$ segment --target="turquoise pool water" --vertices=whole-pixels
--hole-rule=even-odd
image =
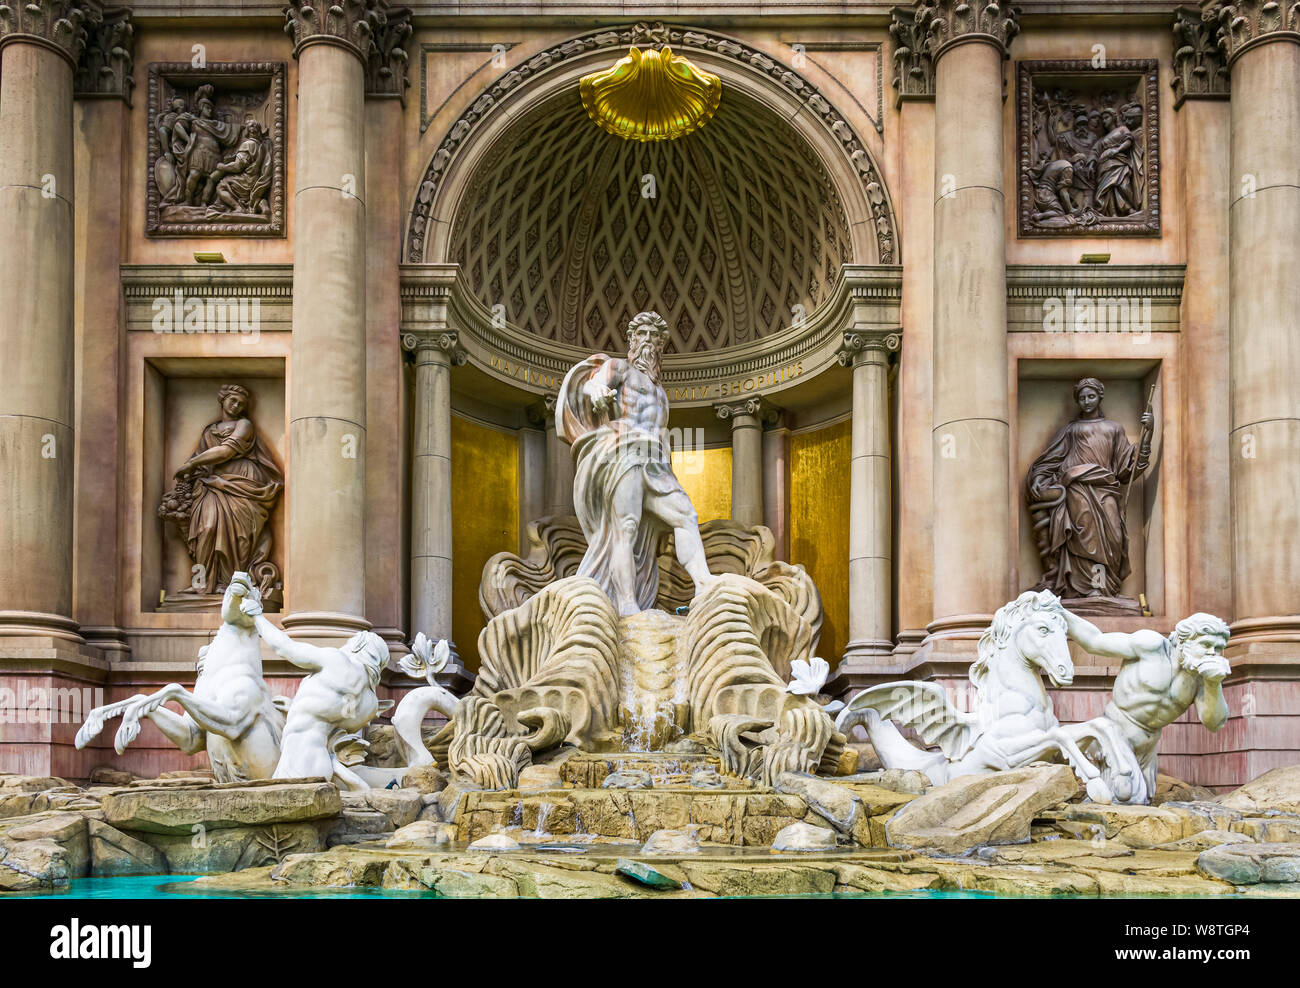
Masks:
[[[99,899],[176,900],[200,898],[223,899],[257,898],[311,899],[439,899],[433,892],[353,888],[324,889],[258,893],[234,893],[186,888],[197,876],[166,875],[92,878],[74,879],[68,891],[46,894],[40,897],[64,900]],[[876,894],[863,893],[823,896],[778,896],[773,898],[920,899],[987,899],[999,897],[990,893],[954,891],[923,891]]]

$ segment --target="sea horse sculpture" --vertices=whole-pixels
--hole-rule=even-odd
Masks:
[[[1064,759],[1072,766],[1094,802],[1128,801],[1144,790],[1141,767],[1118,731],[1101,719],[1068,728],[1061,727],[1041,678],[1044,672],[1056,687],[1071,684],[1075,672],[1068,648],[1068,614],[1052,591],[1028,591],[998,610],[978,644],[978,658],[970,668],[970,680],[977,690],[974,712],[956,710],[939,683],[906,681],[883,684],[860,692],[839,715],[835,726],[846,734],[854,725],[862,725],[885,768],[920,769],[937,785],[962,775],[1002,771],[1026,766],[1036,761]],[[938,752],[919,749],[902,737],[898,727],[913,728],[926,746],[938,746]],[[1096,752],[1105,772],[1083,753],[1086,748]]]
[[[198,673],[192,693],[175,682],[152,694],[140,695],[92,710],[75,738],[76,749],[82,749],[101,732],[107,719],[121,715],[123,720],[114,741],[118,755],[138,736],[142,716],[156,724],[167,738],[188,755],[206,750],[217,782],[239,782],[272,777],[279,758],[288,699],[272,696],[263,678],[259,635],[252,616],[242,609],[245,599],[257,599],[257,590],[248,573],[235,572],[225,590],[221,611],[223,622],[211,643],[201,649]],[[178,714],[162,706],[170,700],[179,704],[185,713]]]

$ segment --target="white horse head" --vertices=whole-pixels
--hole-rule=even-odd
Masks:
[[[1049,590],[1025,592],[996,612],[992,623],[979,640],[977,661],[970,667],[970,680],[981,690],[993,664],[1009,656],[1029,667],[1035,667],[1045,673],[1056,687],[1070,685],[1074,676],[1074,669],[1068,646],[1067,630],[1063,607],[1058,597]]]

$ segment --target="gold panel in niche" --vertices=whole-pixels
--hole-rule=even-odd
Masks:
[[[477,639],[485,623],[478,601],[479,582],[486,559],[500,551],[517,551],[519,534],[518,469],[518,439],[515,434],[487,427],[454,415],[451,420],[451,458],[453,530],[453,638],[463,662],[469,670],[478,670]]]
[[[849,594],[848,590],[851,444],[851,423],[847,421],[813,431],[793,434],[790,439],[790,518],[790,562],[803,564],[821,593],[824,613],[819,652],[834,667],[842,656],[848,640]]]
[[[701,522],[731,518],[731,483],[732,449],[728,447],[683,451],[679,450],[672,453],[672,466],[675,474],[690,498]]]

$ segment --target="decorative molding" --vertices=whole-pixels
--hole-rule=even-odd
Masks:
[[[284,29],[294,42],[293,54],[296,59],[306,45],[316,43],[326,43],[340,46],[354,53],[364,64],[368,61],[375,33],[384,24],[387,0],[288,0],[284,9],[285,23]]]
[[[915,25],[926,35],[923,47],[931,59],[937,60],[944,51],[956,44],[974,42],[993,44],[1007,57],[1010,43],[1019,31],[1016,11],[1010,5],[999,0],[919,0],[915,9]]]
[[[537,54],[502,75],[486,89],[453,124],[427,166],[410,215],[404,255],[408,263],[423,263],[430,209],[451,162],[469,136],[511,92],[562,62],[590,52],[636,45],[659,47],[671,43],[676,52],[705,51],[724,57],[771,78],[799,99],[810,113],[825,126],[862,181],[873,216],[880,264],[893,264],[897,255],[897,227],[884,190],[884,184],[865,146],[848,123],[815,86],[797,72],[756,49],[726,37],[705,32],[668,26],[661,22],[644,22],[619,30],[606,30],[567,40]]]
[[[714,405],[715,414],[718,419],[731,422],[733,429],[740,424],[738,420],[745,417],[756,419],[760,427],[765,424],[775,424],[779,417],[779,410],[772,406],[770,402],[761,397],[752,397],[738,401],[718,403]]]
[[[1100,69],[1087,60],[1031,60],[1017,63],[1017,141],[1018,235],[1022,238],[1038,237],[1125,236],[1159,237],[1161,229],[1158,63],[1155,59],[1109,60]],[[1095,196],[1103,155],[1112,171],[1101,202]],[[1127,182],[1113,175],[1115,162],[1122,164],[1127,153],[1130,177]],[[1123,214],[1120,196],[1140,198],[1141,205]],[[1124,119],[1135,120],[1140,110],[1141,125],[1130,133]],[[1059,125],[1068,114],[1081,134]],[[1137,139],[1131,152],[1122,150],[1128,135]],[[1066,104],[1072,96],[1080,102]]]
[[[468,360],[468,353],[460,343],[458,331],[453,330],[404,333],[400,339],[403,349],[417,356],[421,353],[430,353],[445,354],[450,364],[454,366],[464,366]]]
[[[882,355],[887,359],[889,354],[899,351],[901,347],[901,330],[892,332],[851,330],[843,333],[841,343],[836,352],[836,358],[840,366],[850,367]]]
[[[420,43],[420,132],[422,136],[438,114],[454,95],[471,82],[478,72],[489,65],[496,56],[499,50],[503,54],[517,46],[519,42],[478,43],[470,42],[447,42],[429,43]],[[491,52],[493,56],[467,76],[431,113],[428,109],[428,79],[427,56],[431,53],[452,53],[454,52]]]
[[[1240,0],[1240,2],[1216,2],[1209,5],[1205,12],[1207,17],[1217,16],[1219,26],[1217,40],[1229,68],[1241,54],[1259,45],[1275,41],[1300,42],[1300,0]]]
[[[280,62],[213,63],[198,69],[187,62],[149,64],[148,71],[148,137],[146,183],[146,234],[151,237],[230,236],[285,237],[285,145],[286,63]],[[195,185],[194,198],[207,199],[209,183],[213,189],[209,202],[190,205],[176,200],[185,196],[189,176],[176,166],[174,148],[163,148],[163,134],[173,134],[177,118],[194,117],[202,99],[223,102],[213,110],[214,118],[231,132],[222,143],[220,157],[237,149],[249,159],[246,174],[200,175]],[[260,141],[245,128],[245,118],[255,119],[263,132]],[[187,183],[165,193],[159,183],[169,180]],[[185,100],[186,108],[179,113],[171,108],[173,99]],[[262,190],[261,176],[269,178],[269,186]]]
[[[1122,332],[1132,335],[1134,359],[1148,356],[1139,343],[1149,334],[1180,332],[1180,308],[1185,276],[1185,265],[1112,265],[1007,265],[1007,327],[1009,333],[1073,333],[1083,337]],[[1049,314],[1056,321],[1049,327]]]
[[[413,32],[412,12],[409,7],[389,9],[382,25],[375,30],[372,36],[370,53],[366,66],[366,96],[371,97],[399,98],[405,107],[406,91],[410,86],[408,43]]]
[[[1173,78],[1171,83],[1175,96],[1175,110],[1187,99],[1224,99],[1229,97],[1229,73],[1226,61],[1218,42],[1218,27],[1213,18],[1199,8],[1181,7],[1176,10],[1172,27],[1173,39]]]
[[[709,407],[721,401],[771,395],[833,367],[846,327],[865,332],[898,333],[901,298],[901,267],[894,266],[843,265],[830,295],[803,323],[779,335],[721,351],[665,355],[660,377],[675,407]],[[419,336],[456,329],[469,361],[489,376],[541,397],[556,391],[569,368],[589,354],[584,348],[540,339],[499,321],[464,285],[456,264],[402,266],[402,333]]]
[[[892,86],[896,92],[896,106],[908,100],[933,100],[935,96],[934,62],[928,52],[927,34],[917,23],[916,10],[910,7],[895,7],[891,12],[890,34],[894,41]]]
[[[88,31],[103,19],[103,0],[0,0],[0,47],[19,41],[41,45],[59,53],[76,69],[87,41]]]
[[[87,39],[74,77],[74,94],[76,98],[120,98],[130,107],[135,81],[133,77],[134,30],[130,8],[105,9],[101,22],[88,26]]]

